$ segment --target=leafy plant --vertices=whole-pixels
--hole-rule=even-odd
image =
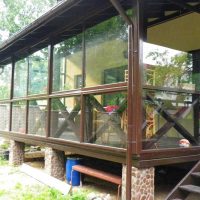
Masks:
[[[6,160],[1,156],[0,157],[0,166],[3,166],[8,165],[8,161]]]

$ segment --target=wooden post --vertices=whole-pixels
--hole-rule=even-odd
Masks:
[[[192,57],[193,63],[192,74],[194,78],[193,82],[195,85],[195,90],[200,91],[200,67],[199,69],[200,61],[200,52],[199,50],[197,51],[192,52]],[[199,123],[199,111],[200,113],[199,105],[200,107],[199,100],[199,94],[193,94],[192,97],[192,101],[198,100],[198,103],[195,104],[193,110],[193,115],[194,131],[194,136],[197,141],[199,141]]]

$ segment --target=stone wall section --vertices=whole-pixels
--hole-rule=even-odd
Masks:
[[[152,167],[153,168],[137,169],[139,168],[132,167],[132,199],[130,200],[154,200],[154,168]],[[123,166],[122,175],[122,200],[126,200],[126,165]]]
[[[24,161],[24,143],[19,142],[12,140],[10,142],[9,162],[9,164],[12,165],[16,166],[21,165]]]
[[[45,171],[50,175],[58,179],[63,180],[64,180],[65,176],[65,159],[64,152],[62,151],[51,149],[53,148],[46,147],[45,150]]]

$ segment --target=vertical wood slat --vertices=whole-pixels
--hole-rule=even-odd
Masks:
[[[82,41],[82,88],[84,88],[86,84],[86,49],[85,32],[85,26],[83,26]],[[85,128],[85,111],[86,105],[85,107],[86,100],[85,102],[85,97],[82,93],[81,95],[81,112],[80,129],[80,142],[84,142],[84,136],[85,132],[84,134]]]
[[[11,72],[11,76],[10,91],[10,100],[14,99],[13,98],[14,90],[14,79],[15,65],[15,59],[13,55],[12,57],[12,61]],[[10,106],[9,115],[9,131],[13,130],[12,129],[12,107],[13,103],[11,102],[9,106]]]
[[[29,102],[30,101],[26,100],[26,119],[25,130],[25,134],[29,133],[28,132],[28,119],[29,115],[28,117],[29,109]]]
[[[26,93],[26,97],[28,97],[29,87],[29,80],[30,74],[29,76],[30,68],[30,60],[28,56],[27,58],[28,65],[27,74],[27,82]],[[26,119],[25,134],[29,133],[28,132],[28,119],[29,115],[28,117],[29,111],[29,100],[26,100]]]
[[[133,90],[132,92],[133,86],[133,80],[132,71],[133,65],[132,52],[133,46],[132,48],[133,38],[133,26],[129,26],[128,45],[128,102],[127,100],[128,106],[128,117],[127,140],[127,144],[126,163],[126,168],[127,166],[126,173],[126,199],[129,200],[131,199],[131,178],[132,176],[130,175],[132,171],[132,152],[133,130],[133,116],[132,112],[133,108],[133,101],[132,103],[133,97]]]
[[[141,143],[142,121],[142,99],[141,94],[142,90],[141,86],[141,82],[140,61],[139,63],[140,55],[140,47],[139,20],[139,14],[140,4],[139,0],[135,0],[137,1],[133,1],[133,25],[130,25],[129,27],[128,58],[128,133],[127,150],[126,161],[127,165],[126,178],[126,199],[131,200],[132,192],[131,193],[132,183],[132,154],[136,154],[139,155],[141,151]]]
[[[133,109],[132,113],[134,113],[133,116],[134,132],[134,141],[136,141],[133,146],[133,153],[138,155],[141,153],[142,147],[141,138],[142,140],[142,80],[142,51],[142,44],[141,44],[143,41],[141,35],[140,28],[141,30],[141,19],[140,12],[143,8],[142,9],[143,3],[143,1],[139,0],[136,1],[135,11],[135,15],[133,20],[134,24],[134,28],[133,53],[133,81],[133,87],[134,85],[133,92]]]
[[[85,120],[85,105],[86,101],[85,103],[85,98],[83,94],[81,96],[81,112],[80,127],[80,142],[84,142],[84,136],[85,124],[84,126]]]
[[[197,99],[198,99],[198,103],[194,106],[193,111],[193,118],[194,132],[194,136],[197,141],[199,141],[200,134],[199,131],[199,111],[200,113],[199,105],[200,107],[199,100],[199,95],[197,94],[193,94],[192,97],[192,102],[193,102]],[[195,74],[199,74],[200,72],[200,67],[199,69],[200,60],[199,62],[200,56],[200,51],[196,51],[192,52],[193,65],[192,69],[192,73]],[[200,78],[195,78],[195,80],[193,80],[193,83],[198,86],[200,85]],[[199,90],[199,89],[200,88],[196,89]]]
[[[49,57],[48,62],[48,78],[47,89],[47,93],[49,96],[52,92],[52,88],[53,74],[53,56],[54,48],[53,44],[52,44],[48,46],[48,53]],[[49,137],[50,136],[51,122],[51,100],[52,99],[48,98],[47,107],[47,116],[46,121],[47,119],[46,137]]]

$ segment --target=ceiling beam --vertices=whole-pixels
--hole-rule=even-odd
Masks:
[[[186,3],[184,2],[186,1],[180,0],[167,0],[179,6],[184,9],[186,9],[193,12],[200,13],[199,5],[197,6],[192,6]]]
[[[118,0],[110,0],[110,1],[114,7],[119,13],[128,25],[132,25],[132,21],[128,15],[127,15],[125,11],[121,5]]]

